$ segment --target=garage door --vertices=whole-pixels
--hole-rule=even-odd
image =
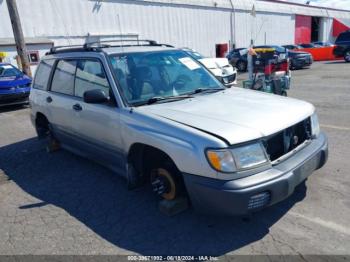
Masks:
[[[295,44],[306,43],[310,43],[311,41],[311,27],[312,21],[310,16],[308,16],[296,15],[295,24]]]

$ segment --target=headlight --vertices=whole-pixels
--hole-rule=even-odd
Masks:
[[[241,170],[252,168],[268,162],[268,160],[262,145],[259,143],[255,143],[233,148],[217,150],[207,150],[206,152],[207,158],[211,166],[216,170],[221,172],[230,173]]]
[[[238,169],[246,169],[266,163],[268,160],[262,145],[259,143],[253,143],[255,144],[244,145],[246,146],[239,147],[232,149],[232,151]]]
[[[317,138],[320,132],[320,128],[317,114],[315,112],[311,117],[311,126],[312,136],[313,138]]]

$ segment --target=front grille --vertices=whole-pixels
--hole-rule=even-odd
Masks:
[[[310,117],[304,120],[275,134],[270,136],[263,141],[267,153],[271,162],[276,160],[295,149],[297,147],[302,144],[307,140],[311,138],[311,122]]]
[[[25,92],[25,93],[5,94],[0,94],[0,102],[3,103],[8,103],[22,100],[26,100],[29,96],[29,92]]]
[[[13,86],[2,86],[4,87],[0,87],[1,90],[13,90],[16,88]]]
[[[236,79],[236,74],[233,74],[227,77],[228,78],[228,82],[230,83],[235,81]]]
[[[30,87],[31,84],[30,83],[26,83],[28,84],[18,85],[18,88],[25,88]]]

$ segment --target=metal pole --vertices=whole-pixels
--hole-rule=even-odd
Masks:
[[[248,68],[249,80],[253,81],[253,57],[251,53],[251,49],[253,48],[253,41],[251,38],[251,43],[249,49],[247,56],[248,55],[247,59],[248,57]]]
[[[253,81],[253,62],[252,51],[254,44],[254,38],[253,33],[254,23],[256,15],[255,4],[253,4],[252,9],[250,14],[251,16],[251,38],[250,43],[247,60],[248,64],[248,68],[249,80]]]
[[[29,62],[27,54],[27,51],[25,43],[19,15],[17,7],[16,0],[6,0],[10,18],[16,45],[17,52],[20,58],[21,62],[21,66],[25,74],[31,77],[32,76]]]
[[[236,21],[235,7],[232,1],[233,0],[230,0],[231,7],[230,22],[231,36],[231,41],[230,50],[236,48]]]

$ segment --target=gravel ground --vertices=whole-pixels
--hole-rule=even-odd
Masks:
[[[0,254],[131,254],[154,255],[209,254],[217,256],[227,254],[294,254],[298,255],[317,254],[335,254],[350,255],[350,182],[349,178],[350,162],[350,91],[349,72],[350,65],[342,62],[323,62],[314,64],[311,69],[293,71],[292,87],[289,96],[309,101],[315,105],[319,114],[322,129],[326,132],[329,138],[330,155],[327,165],[313,174],[304,185],[300,186],[292,196],[280,204],[271,207],[248,218],[220,218],[201,216],[190,210],[171,218],[164,216],[158,212],[156,199],[149,188],[145,187],[135,191],[127,191],[125,181],[99,165],[62,150],[51,154],[47,154],[43,142],[37,140],[29,119],[29,109],[20,107],[3,108],[0,112],[0,167],[11,180],[7,181],[5,175],[0,173]],[[244,78],[247,74],[241,74],[240,79]]]

